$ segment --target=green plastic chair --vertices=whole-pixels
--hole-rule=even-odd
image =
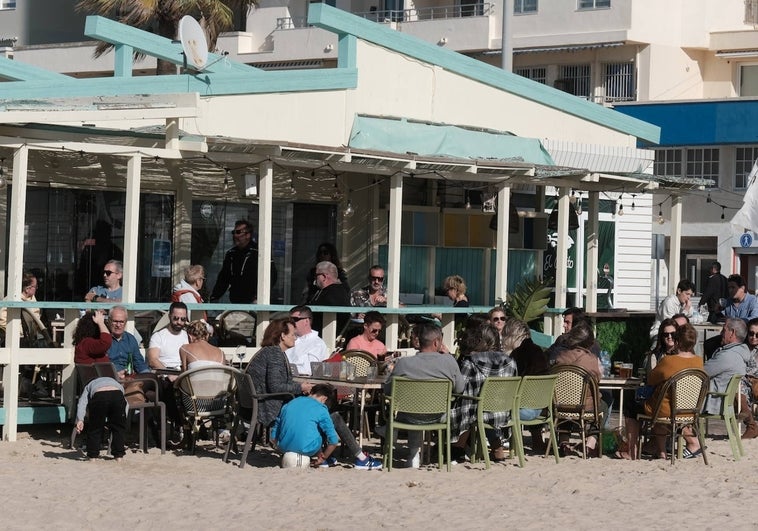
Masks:
[[[389,402],[389,411],[387,417],[387,429],[385,439],[386,448],[384,465],[387,472],[391,471],[393,462],[394,430],[401,429],[408,431],[425,431],[436,430],[438,435],[438,462],[441,471],[443,463],[443,446],[445,447],[447,462],[447,470],[451,471],[450,452],[450,411],[452,392],[452,381],[445,379],[415,380],[397,376],[392,378],[391,395],[386,397]],[[398,413],[422,415],[435,415],[444,416],[444,421],[426,424],[414,424],[396,421],[396,417]],[[443,430],[446,434],[443,440]]]
[[[715,414],[705,413],[701,413],[699,418],[700,424],[700,431],[707,435],[708,420],[716,419],[724,421],[730,445],[734,459],[738,460],[745,454],[740,437],[741,433],[737,419],[734,405],[740,389],[741,375],[734,375],[730,380],[725,391],[722,393],[709,391],[708,396],[720,397],[722,399],[720,412]]]
[[[478,453],[482,454],[487,469],[490,469],[490,461],[486,437],[485,428],[494,429],[493,425],[484,422],[484,413],[489,412],[498,412],[507,411],[511,413],[508,423],[497,428],[510,427],[515,432],[514,418],[518,418],[518,411],[516,403],[522,378],[518,377],[487,377],[483,383],[478,398],[467,395],[459,395],[465,398],[478,401],[476,432],[472,440],[472,453],[471,457],[472,463],[476,461]],[[518,439],[513,436],[510,453],[515,449],[520,461],[519,465],[523,467],[523,448],[519,446]]]
[[[516,413],[521,409],[543,409],[543,413],[534,419],[527,421],[521,421],[518,415],[515,416],[515,426],[514,431],[518,440],[516,447],[520,454],[518,455],[520,466],[523,467],[524,456],[523,451],[523,426],[530,426],[547,424],[550,432],[550,443],[547,448],[546,456],[552,446],[556,463],[559,463],[559,457],[553,408],[553,397],[558,374],[542,375],[523,376],[515,407]]]

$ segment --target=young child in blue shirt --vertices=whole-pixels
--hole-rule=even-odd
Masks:
[[[364,453],[341,417],[336,413],[330,414],[329,407],[334,405],[336,395],[335,388],[329,384],[322,383],[312,386],[309,396],[304,396],[293,399],[283,406],[271,429],[271,441],[284,453],[283,466],[288,452],[311,457],[311,466],[318,467],[336,466],[337,462],[331,455],[340,443],[341,438],[355,459],[354,468],[362,470],[381,470],[382,462]]]

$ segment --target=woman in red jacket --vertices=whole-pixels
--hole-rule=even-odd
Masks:
[[[98,311],[93,313],[87,312],[79,321],[73,335],[73,343],[75,346],[75,354],[74,361],[78,364],[92,364],[98,362],[111,362],[107,354],[112,342],[112,337],[110,332],[105,323],[105,314]]]

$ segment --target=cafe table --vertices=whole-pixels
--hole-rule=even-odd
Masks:
[[[643,382],[640,378],[632,377],[626,378],[617,376],[601,377],[598,387],[601,390],[619,390],[619,427],[624,427],[624,417],[623,413],[624,409],[624,390],[635,390],[641,386]],[[609,418],[610,416],[613,410],[609,410]]]
[[[385,381],[384,376],[379,376],[375,378],[359,377],[355,377],[351,379],[335,377],[303,375],[293,377],[293,381],[298,382],[305,382],[314,384],[319,383],[328,383],[338,388],[346,388],[354,390],[353,411],[353,417],[351,429],[356,430],[357,424],[358,440],[359,447],[363,445],[361,423],[365,412],[366,392],[372,390],[381,390]],[[355,395],[359,395],[359,399],[355,400]]]

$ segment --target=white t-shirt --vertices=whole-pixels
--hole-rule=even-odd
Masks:
[[[317,331],[311,331],[309,334],[296,338],[295,346],[287,350],[286,354],[289,362],[296,365],[300,375],[311,375],[311,371],[310,362],[320,362],[326,360],[329,356],[328,348],[325,343],[318,335]]]
[[[151,336],[149,348],[159,348],[159,361],[167,368],[181,368],[181,359],[179,353],[180,347],[189,343],[188,337],[186,331],[182,330],[179,334],[172,334],[167,327]]]

